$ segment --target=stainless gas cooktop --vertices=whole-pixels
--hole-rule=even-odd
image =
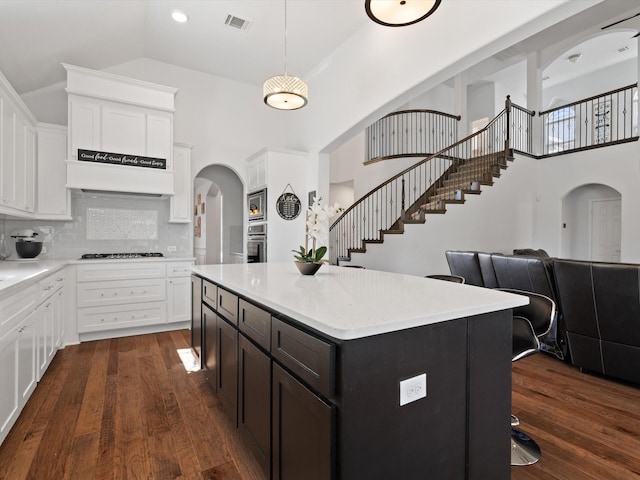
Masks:
[[[150,258],[163,257],[163,254],[159,252],[144,252],[142,253],[137,252],[133,253],[95,253],[83,254],[80,258],[84,260],[105,259],[129,259],[146,258]]]

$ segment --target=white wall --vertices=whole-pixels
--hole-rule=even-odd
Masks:
[[[355,199],[354,196],[353,181],[349,181],[347,182],[335,184],[333,182],[330,186],[330,193],[329,200],[327,203],[332,205],[336,203],[343,208],[346,209],[353,204]],[[337,219],[333,219],[334,221]]]
[[[621,261],[625,262],[640,263],[640,177],[640,145],[637,141],[630,143],[538,160],[537,179],[538,186],[534,244],[536,248],[544,248],[551,256],[562,256],[562,202],[566,195],[579,186],[590,184],[601,184],[609,186],[620,193],[622,205]]]
[[[559,84],[543,88],[543,105],[545,109],[580,100],[638,82],[637,59],[630,59],[630,60],[588,73],[578,78]],[[554,99],[561,99],[561,103],[554,102]]]
[[[268,226],[267,239],[267,262],[293,261],[293,250],[304,244],[305,226],[305,215],[308,194],[306,173],[308,164],[308,156],[302,152],[275,150],[270,149],[262,154],[267,156],[267,182],[268,186],[267,199],[267,222]],[[300,200],[301,204],[301,212],[297,218],[290,220],[283,219],[278,213],[276,207],[276,202],[285,190],[289,192],[293,191]]]
[[[476,196],[468,195],[464,205],[449,205],[445,215],[428,215],[425,224],[405,225],[405,234],[384,236],[384,244],[369,244],[365,254],[352,254],[352,263],[374,269],[418,275],[450,273],[444,253],[447,249],[474,250],[509,253],[516,248],[537,248],[534,243],[533,220],[535,216],[536,196],[535,174],[537,161],[519,156],[502,174],[491,187],[482,186],[482,193]]]

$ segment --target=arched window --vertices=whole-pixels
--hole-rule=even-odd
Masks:
[[[575,126],[576,114],[574,106],[567,106],[556,110],[550,113],[547,118],[546,132],[547,150],[548,153],[556,153],[575,148]]]

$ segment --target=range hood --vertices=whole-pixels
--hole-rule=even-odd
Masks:
[[[174,180],[172,171],[134,167],[67,160],[67,182],[66,187],[72,189],[95,192],[125,193],[152,196],[165,196],[174,194]]]
[[[177,89],[100,71],[64,64],[67,74],[67,87],[69,119],[66,168],[67,172],[66,188],[93,192],[160,196],[174,195],[173,142],[173,127],[174,99]]]

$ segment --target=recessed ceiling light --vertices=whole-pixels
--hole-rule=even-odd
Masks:
[[[178,10],[174,10],[171,15],[172,17],[176,22],[183,23],[187,22],[190,18],[183,12]]]
[[[574,54],[573,54],[567,57],[566,60],[571,63],[577,63],[582,58],[582,54],[578,53]]]

